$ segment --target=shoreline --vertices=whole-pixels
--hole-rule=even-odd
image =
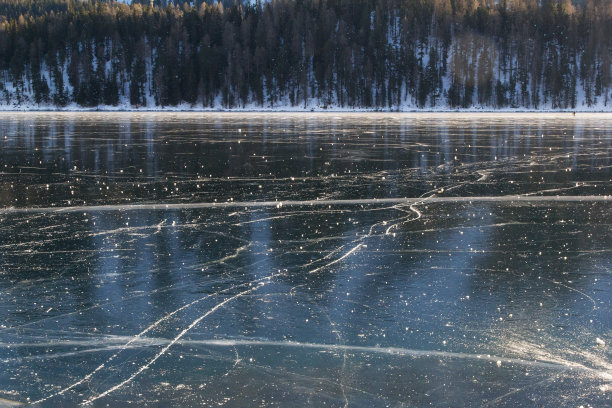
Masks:
[[[276,106],[249,104],[240,107],[228,108],[218,105],[207,107],[183,103],[173,106],[166,106],[154,105],[138,107],[123,103],[116,105],[100,105],[93,107],[83,107],[73,103],[63,106],[30,103],[18,104],[0,104],[0,112],[47,112],[51,113],[62,112],[94,112],[157,113],[178,113],[182,112],[197,113],[289,113],[293,114],[330,113],[334,114],[345,113],[372,113],[395,114],[404,113],[421,114],[432,114],[436,113],[445,114],[477,113],[488,114],[518,114],[522,113],[529,114],[539,113],[556,114],[582,114],[587,113],[612,114],[612,103],[608,105],[598,104],[590,107],[584,106],[573,109],[556,109],[548,107],[543,107],[538,109],[530,108],[492,108],[484,106],[474,106],[467,108],[450,108],[443,104],[437,107],[418,108],[410,105],[389,108],[347,107],[332,105],[325,107],[315,103],[307,105],[293,106],[281,103]]]
[[[612,114],[612,107],[607,110],[596,109],[590,110],[521,109],[459,109],[455,110],[445,109],[425,109],[395,110],[387,109],[383,110],[367,109],[285,109],[281,108],[277,109],[244,109],[240,108],[232,109],[202,109],[167,107],[163,108],[136,108],[132,109],[124,108],[112,108],[108,107],[100,108],[44,108],[18,107],[12,108],[0,107],[0,114],[5,113],[222,113],[261,114],[265,113],[272,114],[276,113],[299,114],[414,114],[574,114]]]

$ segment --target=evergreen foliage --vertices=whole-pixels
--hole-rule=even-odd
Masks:
[[[580,98],[586,106],[610,104],[612,51],[612,3],[608,1],[526,0],[276,0],[227,6],[200,1],[185,3],[141,1],[130,5],[114,1],[86,0],[4,0],[0,2],[0,100],[9,103],[24,103],[30,94],[30,102],[62,106],[71,103],[89,107],[125,103],[140,107],[177,105],[241,107],[250,104],[272,107],[281,104],[308,106],[313,99],[325,105],[393,109],[400,106],[423,108],[436,106],[473,107],[574,108]]]

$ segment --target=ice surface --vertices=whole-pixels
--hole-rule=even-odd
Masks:
[[[42,406],[213,406],[600,406],[611,405],[612,365],[609,346],[612,333],[612,187],[612,116],[372,115],[31,114],[0,117],[0,137],[0,397]]]

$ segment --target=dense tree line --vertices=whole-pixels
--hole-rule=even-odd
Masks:
[[[610,105],[612,36],[612,3],[608,1],[530,0],[292,0],[256,1],[228,6],[204,1],[180,4],[159,1],[128,4],[116,2],[69,0],[7,0],[0,2],[0,102],[7,104],[30,103],[65,105],[73,102],[83,106],[130,104],[135,107],[176,105],[240,107],[249,104],[274,107],[280,104],[383,108],[412,107],[490,107],[567,108]]]

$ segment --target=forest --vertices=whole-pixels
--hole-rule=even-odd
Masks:
[[[130,3],[96,0],[1,0],[0,5],[0,107],[86,107],[221,109],[261,108],[410,110],[415,109],[562,109],[611,110],[612,2],[603,0],[283,0],[214,3],[208,2],[143,1]]]

